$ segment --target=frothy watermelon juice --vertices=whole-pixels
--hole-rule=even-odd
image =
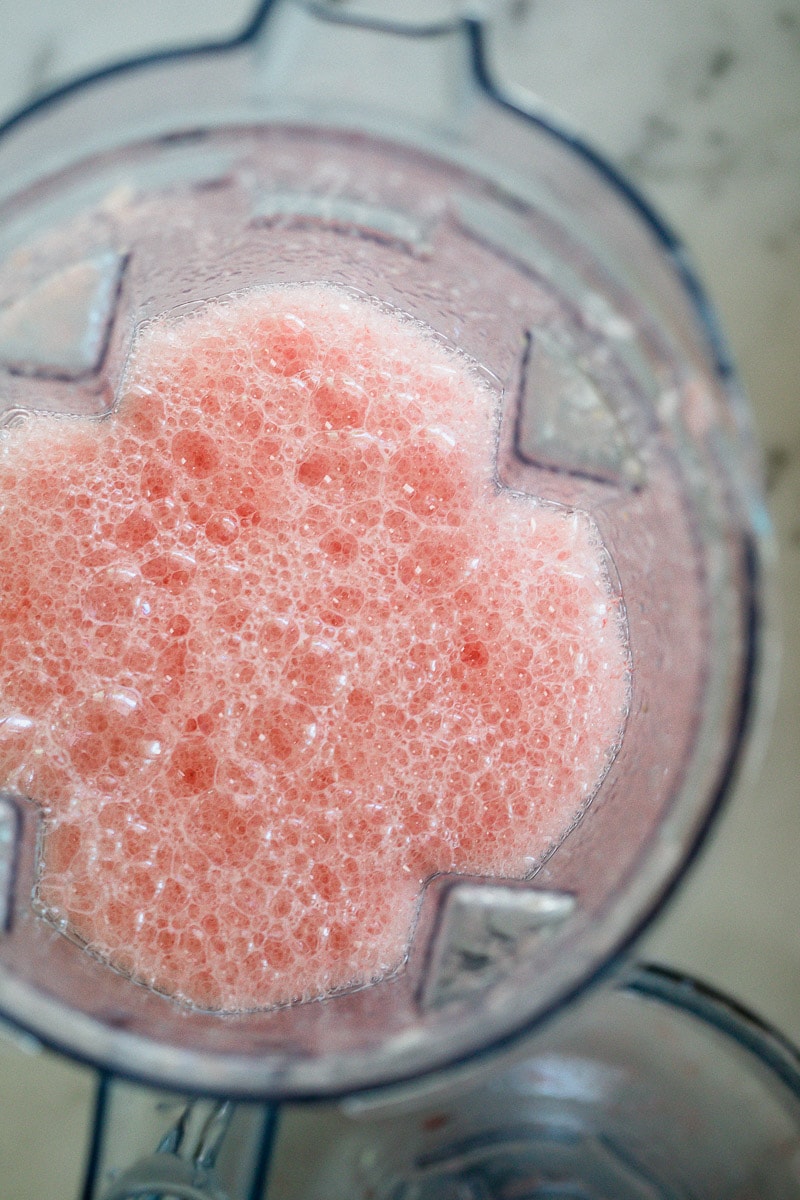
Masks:
[[[237,1011],[317,996],[384,977],[403,963],[425,880],[444,871],[521,878],[563,837],[592,797],[618,746],[625,715],[629,668],[623,621],[609,583],[601,541],[587,516],[501,488],[494,473],[499,399],[467,361],[412,321],[332,287],[292,287],[251,291],[143,326],[135,342],[115,410],[104,420],[34,416],[4,434],[1,451],[0,783],[40,805],[44,830],[37,895],[44,913],[116,969],[198,1007]]]

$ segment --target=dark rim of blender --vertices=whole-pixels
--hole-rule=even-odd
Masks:
[[[683,243],[635,186],[585,139],[574,131],[560,125],[550,117],[517,103],[497,81],[491,71],[486,47],[485,22],[471,17],[459,17],[428,24],[403,24],[390,20],[374,19],[335,10],[327,0],[295,0],[321,20],[372,29],[400,36],[419,37],[441,36],[463,29],[470,42],[472,72],[480,87],[493,102],[568,146],[612,186],[644,221],[668,257],[692,305],[712,356],[714,367],[721,381],[731,385],[737,380],[734,364],[716,315]],[[205,41],[154,51],[112,63],[72,79],[22,107],[0,124],[0,139],[33,116],[77,91],[116,75],[181,58],[235,51],[258,37],[279,0],[259,0],[251,16],[240,31],[227,39]]]
[[[346,13],[333,8],[324,0],[295,0],[321,20],[415,38],[446,35],[462,28],[469,39],[472,69],[479,86],[493,102],[536,126],[548,135],[570,147],[618,191],[645,222],[668,256],[692,304],[712,355],[715,369],[723,382],[731,383],[738,379],[730,352],[715,313],[683,243],[637,188],[584,138],[544,115],[515,101],[495,79],[489,67],[484,21],[468,16],[427,24],[405,24]],[[76,92],[116,75],[181,58],[234,51],[257,38],[279,0],[260,0],[253,13],[242,29],[228,39],[204,41],[148,52],[142,55],[117,61],[76,77],[35,99],[10,115],[0,126],[0,139],[36,114]]]
[[[775,1027],[749,1008],[705,981],[661,964],[645,962],[630,966],[617,982],[615,990],[649,999],[694,1017],[740,1047],[770,1071],[796,1097],[800,1101],[800,1049]],[[98,1080],[96,1105],[99,1112],[105,1110],[109,1080],[127,1077],[103,1069]],[[265,1131],[267,1143],[274,1135],[280,1101],[266,1099],[265,1103],[269,1123]],[[100,1122],[95,1121],[92,1151],[97,1152],[101,1135]],[[298,1104],[336,1097],[326,1096],[319,1098],[290,1099],[290,1103]]]
[[[703,847],[709,831],[731,790],[755,716],[758,672],[762,657],[763,579],[760,543],[756,534],[746,528],[741,533],[743,638],[745,642],[739,703],[732,726],[729,747],[709,803],[680,862],[643,907],[634,926],[615,946],[610,957],[562,991],[536,1015],[485,1045],[428,1066],[380,1080],[314,1089],[306,1087],[288,1095],[279,1085],[230,1089],[240,1100],[282,1098],[295,1102],[311,1102],[380,1089],[394,1082],[411,1082],[437,1071],[450,1070],[502,1051],[550,1018],[577,997],[619,971],[621,961],[674,892]],[[547,116],[523,107],[497,83],[489,67],[483,21],[465,16],[429,25],[406,25],[340,13],[315,0],[297,0],[319,19],[357,25],[393,34],[414,37],[439,36],[462,29],[469,40],[472,70],[481,89],[495,103],[572,150],[600,175],[642,219],[672,266],[696,316],[718,378],[734,404],[739,396],[738,377],[716,315],[682,242],[636,187],[584,139]],[[117,75],[184,58],[236,51],[257,38],[280,0],[260,0],[245,26],[230,38],[173,47],[114,62],[73,79],[29,103],[0,124],[0,140],[35,115],[79,91]],[[56,1035],[34,1031],[40,1043],[107,1073],[110,1069],[86,1052],[78,1051]],[[175,1082],[145,1068],[140,1071],[113,1068],[114,1076],[170,1088]],[[196,1086],[185,1089],[188,1095],[219,1095],[219,1091]]]

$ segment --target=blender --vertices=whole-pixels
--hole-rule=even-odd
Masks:
[[[24,796],[3,797],[5,932],[1,948],[0,1010],[38,1038],[115,1076],[106,1087],[120,1096],[127,1076],[168,1091],[241,1100],[237,1108],[199,1101],[161,1137],[162,1154],[194,1135],[193,1168],[209,1167],[228,1122],[244,1122],[257,1178],[272,1122],[255,1101],[311,1100],[394,1086],[477,1063],[528,1034],[609,970],[671,890],[732,782],[751,715],[760,649],[762,590],[759,542],[766,531],[747,412],[714,318],[676,240],[640,197],[585,144],[509,93],[492,77],[485,18],[460,15],[406,25],[333,5],[275,2],[261,5],[247,29],[228,44],[157,55],[101,73],[34,106],[2,130],[3,193],[0,199],[0,354],[8,425],[41,411],[96,418],[112,411],[133,332],[151,317],[257,285],[334,280],[410,314],[479,363],[503,396],[496,457],[499,485],[591,516],[603,539],[624,601],[632,662],[630,707],[622,744],[590,806],[566,838],[523,881],[440,875],[427,880],[406,963],[391,979],[319,1002],[229,1016],[184,1009],[109,969],[39,917],[30,905],[39,852],[37,808]]]

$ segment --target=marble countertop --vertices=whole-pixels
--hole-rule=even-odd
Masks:
[[[637,948],[639,957],[671,964],[699,976],[756,1011],[800,1045],[800,34],[799,0],[604,0],[514,0],[496,37],[496,58],[506,76],[531,89],[581,130],[644,191],[684,240],[719,311],[755,412],[779,554],[775,581],[781,604],[782,668],[774,718],[758,768],[735,794],[675,900]],[[223,36],[239,26],[251,6],[243,0],[139,0],[133,5],[96,0],[40,0],[34,5],[6,5],[0,61],[0,115],[73,74],[113,58],[181,40]],[[75,1194],[92,1090],[91,1073],[51,1056],[28,1053],[17,1043],[0,1043],[0,1190],[15,1200],[63,1200]]]

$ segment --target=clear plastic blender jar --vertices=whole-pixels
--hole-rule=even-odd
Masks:
[[[182,1006],[110,969],[41,917],[30,902],[37,880],[42,797],[3,796],[5,929],[0,940],[0,1011],[43,1040],[102,1069],[182,1091],[245,1098],[318,1098],[409,1080],[480,1056],[528,1032],[611,967],[668,895],[733,781],[750,717],[759,655],[762,602],[759,545],[764,528],[748,417],[714,319],[677,243],[643,201],[583,143],[507,93],[493,80],[484,22],[460,17],[399,28],[322,5],[275,1],[262,5],[249,28],[230,44],[152,56],[73,85],[6,124],[0,145],[0,365],[7,427],[45,411],[75,420],[112,416],[132,338],[147,320],[253,287],[331,281],[409,315],[476,363],[497,392],[496,485],[589,516],[602,540],[625,613],[631,664],[631,696],[622,742],[592,802],[563,841],[524,878],[510,880],[445,873],[426,879],[406,961],[390,978],[317,1001],[222,1015]]]

